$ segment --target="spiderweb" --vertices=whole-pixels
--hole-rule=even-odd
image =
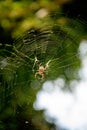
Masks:
[[[70,20],[66,17],[66,24],[62,24],[58,21],[58,17],[56,17],[52,14],[53,15],[48,16],[47,15],[48,19],[53,19],[53,23],[51,22],[46,23],[46,20],[44,26],[39,28],[33,28],[28,31],[21,37],[20,37],[14,41],[13,45],[5,44],[6,45],[0,44],[0,90],[0,96],[1,98],[0,103],[2,104],[0,110],[1,110],[8,104],[12,97],[12,95],[15,95],[15,98],[18,98],[17,91],[21,88],[23,92],[26,96],[26,92],[32,92],[29,90],[33,87],[40,86],[39,82],[40,83],[46,81],[44,80],[49,80],[57,78],[59,76],[63,76],[68,81],[72,79],[72,78],[76,78],[76,69],[79,67],[80,63],[78,55],[79,55],[78,50],[78,48],[81,36],[80,33],[78,36],[78,32],[79,32],[82,25],[81,23],[75,20]],[[39,68],[41,66],[46,67],[46,65],[48,65],[46,69],[40,75]],[[19,102],[23,102],[23,98],[21,98]],[[39,89],[36,89],[34,93],[37,93],[35,92]],[[26,101],[28,97],[25,96]],[[42,74],[44,75],[43,77],[42,79]],[[78,27],[77,25],[78,22]]]

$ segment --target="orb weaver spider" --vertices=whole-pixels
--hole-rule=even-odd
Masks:
[[[43,66],[41,62],[38,66],[38,69],[35,74],[35,78],[40,77],[41,80],[42,78],[42,81],[45,77],[46,71],[49,66],[49,63],[52,61],[50,60],[44,65]],[[35,61],[33,67],[33,69],[35,65],[39,60],[36,58],[38,57],[35,57]]]

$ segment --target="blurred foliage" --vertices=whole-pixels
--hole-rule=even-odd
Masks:
[[[47,80],[54,80],[59,76],[64,77],[67,85],[70,81],[70,80],[78,78],[76,73],[80,65],[80,63],[77,51],[79,46],[79,42],[83,39],[87,37],[86,34],[87,27],[85,23],[77,19],[70,19],[64,16],[62,12],[62,4],[68,1],[64,0],[59,1],[55,0],[54,1],[48,0],[8,0],[4,0],[0,2],[0,34],[1,32],[0,40],[1,44],[0,45],[0,130],[48,130],[55,129],[54,124],[49,124],[47,121],[46,123],[43,111],[38,111],[38,112],[33,109],[33,104],[36,98],[36,94],[41,88],[43,83]],[[44,73],[44,77],[42,80],[42,75],[39,75],[38,72],[39,66],[43,65],[45,67],[48,62],[48,67]],[[36,79],[35,76],[36,72],[37,74]],[[13,41],[14,38],[14,43]]]
[[[19,36],[20,35],[21,35],[26,31],[33,27],[39,27],[39,26],[41,27],[45,22],[46,21],[47,23],[47,19],[44,19],[44,15],[45,16],[51,12],[51,11],[56,10],[59,12],[61,12],[61,10],[60,5],[68,1],[69,0],[63,0],[59,1],[53,0],[55,1],[47,0],[2,0],[4,1],[0,1],[0,28],[1,36],[0,41],[6,43],[11,43],[13,39]]]

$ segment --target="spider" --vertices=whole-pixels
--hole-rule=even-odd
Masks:
[[[51,61],[50,59],[46,64],[45,66],[44,66],[40,64],[38,69],[35,74],[35,78],[37,78],[37,76],[41,77],[42,81],[45,77],[46,71],[49,66],[49,64]]]

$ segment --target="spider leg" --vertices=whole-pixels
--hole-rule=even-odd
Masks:
[[[36,56],[35,55],[34,62],[32,69],[33,73],[34,71],[34,69],[39,60],[38,60]]]
[[[38,75],[42,81],[44,78],[44,73],[40,74],[38,73],[40,72],[36,72],[35,74],[35,78],[36,80]]]
[[[45,74],[40,75],[42,76],[41,79],[43,80],[45,78],[44,75]]]
[[[52,61],[50,60],[46,63],[45,67],[45,71],[49,66],[49,63]]]
[[[37,78],[38,72],[36,72],[35,75],[35,80]]]

